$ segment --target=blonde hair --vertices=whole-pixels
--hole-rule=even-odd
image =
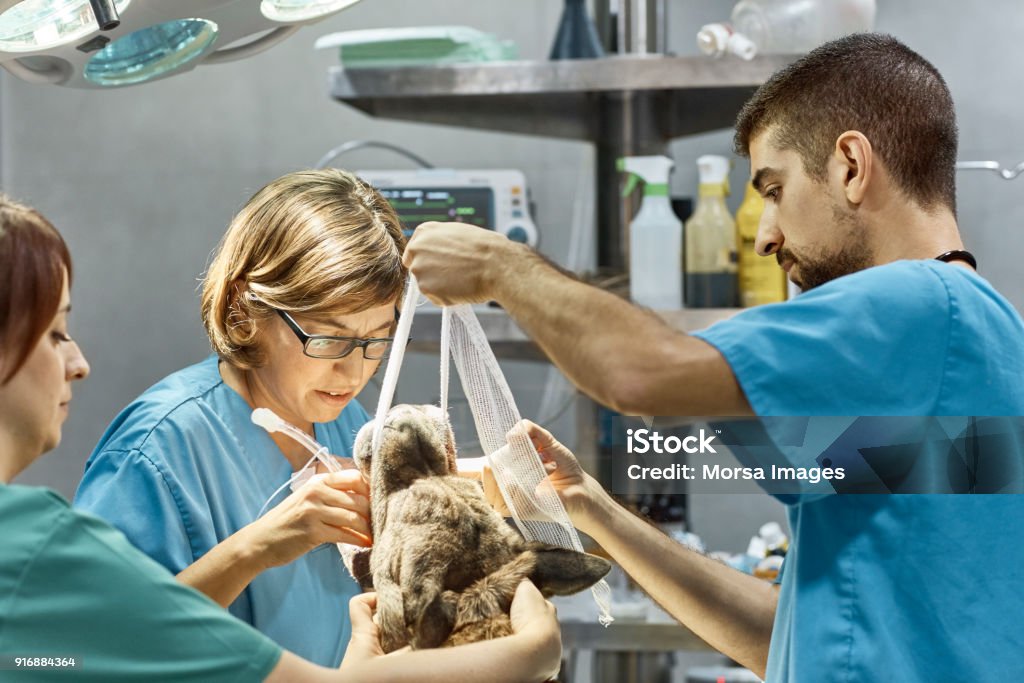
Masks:
[[[254,195],[232,221],[214,255],[202,284],[201,309],[203,322],[217,355],[238,367],[248,369],[263,363],[258,343],[259,325],[273,315],[273,309],[316,315],[357,312],[399,300],[408,274],[401,260],[405,239],[398,215],[380,193],[351,173],[336,169],[295,172],[272,181]]]

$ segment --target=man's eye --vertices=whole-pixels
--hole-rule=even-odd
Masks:
[[[777,201],[779,194],[779,188],[773,187],[765,191],[764,195],[765,199],[769,199],[773,201]]]

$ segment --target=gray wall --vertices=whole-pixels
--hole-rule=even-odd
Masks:
[[[344,29],[441,24],[466,24],[517,41],[523,58],[545,58],[561,7],[552,0],[500,2],[367,0],[342,14],[302,32],[264,54],[239,63],[206,67],[154,84],[103,93],[26,84],[4,73],[0,78],[0,179],[6,192],[41,209],[65,234],[76,260],[72,330],[93,364],[93,377],[79,386],[62,445],[19,478],[22,483],[46,483],[71,496],[89,452],[116,411],[153,382],[209,352],[197,315],[196,281],[231,216],[258,187],[282,173],[312,165],[329,148],[348,139],[382,139],[406,146],[439,165],[458,167],[507,167],[523,169],[532,187],[545,251],[556,260],[566,260],[572,195],[580,175],[590,176],[592,155],[586,144],[374,120],[327,98],[325,72],[335,54],[310,49],[316,36]],[[1024,86],[1018,65],[1024,63],[1024,10],[1016,0],[993,0],[973,6],[968,19],[954,0],[880,0],[877,28],[897,35],[934,62],[946,76],[959,107],[963,158],[994,158],[1012,165],[1024,158]],[[1015,275],[1024,237],[1024,178],[1010,184],[988,173],[961,176],[960,217],[967,246],[979,256],[982,272],[1020,308],[1024,303],[1024,287]],[[705,496],[695,498],[694,523],[711,548],[741,550],[762,520],[781,518],[781,507],[764,496]],[[733,3],[723,0],[672,1],[671,49],[693,54],[693,34],[702,23],[725,17]],[[670,148],[679,168],[673,178],[674,194],[693,195],[696,184],[694,159],[703,152],[729,153],[731,134],[722,132],[676,142]],[[524,415],[536,417],[546,370],[518,362],[505,367]],[[436,398],[436,358],[412,357],[399,390],[401,400],[426,401]],[[341,160],[351,168],[405,167],[405,161],[367,150]],[[572,411],[554,424],[555,432],[572,441]],[[732,178],[734,188],[742,187],[748,165],[738,160]],[[372,407],[376,392],[370,388],[364,402]]]

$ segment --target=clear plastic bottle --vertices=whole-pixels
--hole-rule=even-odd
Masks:
[[[750,60],[757,54],[778,54],[806,52],[829,40],[852,33],[869,31],[873,28],[875,13],[875,0],[740,0],[732,10],[730,24],[711,24],[704,26],[698,34],[698,45],[703,52],[717,56],[728,52]]]
[[[728,158],[716,155],[703,155],[697,161],[700,176],[699,197],[693,216],[687,221],[685,228],[685,295],[687,307],[734,307],[738,305],[737,280],[737,243],[736,224],[725,203],[728,187],[727,179],[730,163]]]

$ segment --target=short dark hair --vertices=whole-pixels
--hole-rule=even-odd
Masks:
[[[953,100],[944,79],[931,63],[890,35],[859,33],[826,43],[776,73],[756,91],[738,115],[734,144],[736,153],[748,157],[751,139],[777,125],[771,142],[780,149],[792,149],[800,155],[806,174],[822,181],[837,138],[848,129],[863,132],[897,184],[907,196],[926,209],[944,205],[955,212],[955,168],[958,135]]]
[[[51,223],[34,209],[14,202],[0,194],[0,385],[5,384],[18,372],[58,312],[65,272],[70,287],[72,272],[71,258],[64,240]]]

